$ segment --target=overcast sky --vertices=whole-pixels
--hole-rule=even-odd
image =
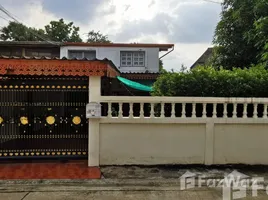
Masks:
[[[104,0],[0,0],[0,4],[4,7],[26,25],[41,28],[52,20],[56,20],[63,18],[67,21],[73,21],[75,25],[80,27],[80,34],[84,39],[86,33],[91,30],[99,31],[108,35],[109,39],[115,42],[163,43],[175,43],[175,50],[163,59],[165,69],[170,69],[179,70],[182,63],[189,68],[211,44],[215,28],[220,17],[221,5],[201,0]],[[0,14],[0,27],[4,26],[9,23],[1,17],[9,18],[2,13]]]

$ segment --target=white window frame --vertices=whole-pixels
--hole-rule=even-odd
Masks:
[[[145,51],[120,51],[120,67],[145,67]],[[131,56],[130,60],[126,60],[130,57],[126,54],[131,54]],[[137,58],[138,59],[137,62],[139,63],[135,64],[135,62],[137,61],[133,60]],[[130,63],[132,64],[127,64],[128,61],[132,62]],[[143,64],[140,64],[141,60],[142,59]],[[135,54],[137,54],[137,57],[135,57]],[[122,59],[125,57],[125,60]]]
[[[80,58],[85,58],[85,53],[90,52],[91,52],[95,53],[95,58],[96,60],[96,51],[94,50],[68,50],[68,58],[72,59],[74,57],[70,57],[70,53],[74,53],[72,52],[77,53],[82,53],[82,57]]]

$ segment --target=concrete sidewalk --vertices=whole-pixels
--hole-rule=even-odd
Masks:
[[[222,188],[218,187],[214,188],[203,185],[203,187],[197,187],[187,190],[181,190],[180,180],[180,176],[189,171],[199,175],[205,175],[209,179],[216,179],[221,178],[235,170],[245,174],[251,177],[262,177],[266,180],[265,185],[268,185],[267,167],[231,167],[231,166],[223,168],[191,167],[174,166],[170,167],[140,167],[136,166],[122,167],[123,166],[102,167],[103,179],[89,180],[8,180],[0,180],[0,200],[78,200],[83,199],[106,200],[123,200],[128,199],[132,200],[136,199],[145,200],[149,199],[156,200],[176,200],[180,199],[191,200],[222,200]],[[268,196],[265,190],[258,191],[258,197],[252,197],[252,191],[247,190],[247,198],[239,198],[247,200],[267,200]]]
[[[92,187],[86,186],[82,184],[70,186],[66,185],[43,185],[43,186],[32,184],[27,184],[27,187],[20,185],[13,185],[13,189],[10,188],[6,190],[1,187],[0,194],[0,200],[68,200],[83,200],[87,199],[102,200],[126,200],[124,199],[133,200],[176,200],[180,199],[185,200],[223,200],[221,189],[204,187],[190,190],[186,190],[182,191],[174,186],[156,187],[150,186],[152,187],[145,186],[144,188],[138,187],[119,187],[115,186],[103,187]],[[263,191],[259,191],[257,197],[252,197],[251,191],[248,191],[247,197],[242,199],[249,200],[253,199],[262,200],[267,200],[268,198],[267,194]]]
[[[116,179],[103,179],[101,180],[58,180],[50,181],[46,180],[34,181],[1,181],[0,186],[0,200],[63,200],[78,200],[83,199],[106,200],[123,200],[127,199],[134,200],[140,199],[141,200],[166,200],[164,199],[173,200],[183,199],[188,200],[222,200],[222,189],[220,188],[201,187],[188,190],[180,190],[180,182],[176,179],[161,179],[157,180],[133,179]],[[263,200],[268,199],[268,196],[265,191],[258,191],[258,196],[253,199],[251,191],[247,191],[247,197],[242,199],[249,200],[254,199]]]
[[[0,200],[64,200],[85,200],[89,199],[100,200],[166,200],[164,199],[173,200],[183,199],[188,200],[216,200],[221,199],[218,194],[210,191],[201,191],[197,192],[193,191],[189,192],[167,191],[99,191],[91,192],[85,191],[83,192],[31,192],[25,193],[27,192],[15,193],[0,193]]]
[[[144,191],[140,192],[134,191],[111,191],[81,192],[41,192],[19,193],[0,193],[0,200],[87,200],[91,199],[96,200],[152,200],[222,200],[222,199],[217,192],[209,191],[203,190],[205,191],[187,191],[183,192],[173,191]],[[251,197],[244,198],[241,200],[267,200],[267,196],[263,194],[255,198]]]

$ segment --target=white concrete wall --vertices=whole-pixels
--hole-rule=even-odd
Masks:
[[[154,119],[147,118],[142,120],[138,119],[100,119],[100,144],[99,148],[100,156],[100,165],[148,165],[171,164],[202,164],[206,165],[237,164],[247,164],[251,165],[255,164],[268,165],[268,147],[267,143],[268,139],[268,127],[267,120],[256,121],[246,121],[242,119],[231,120],[205,119],[186,119],[182,120]]]
[[[268,159],[267,155],[268,151],[268,144],[267,146],[268,138],[268,126],[267,122],[262,124],[216,124],[214,130],[214,163],[220,164],[233,163],[238,164],[242,163],[247,164],[261,164],[268,165]]]
[[[111,97],[99,96],[100,102],[108,104],[108,108],[107,115],[91,124],[92,126],[90,134],[94,136],[94,145],[90,142],[91,146],[89,147],[94,154],[95,164],[106,165],[126,165],[130,164],[141,165],[176,164],[202,164],[206,165],[237,164],[255,164],[268,165],[268,110],[268,98],[215,98],[193,97]],[[153,108],[149,117],[144,116],[143,105],[150,102],[152,109],[154,104],[161,104],[161,115],[156,117]],[[133,111],[132,107],[134,103],[139,104],[141,109],[140,116],[133,116]],[[117,116],[112,116],[112,103],[119,103],[119,111]],[[165,117],[165,104],[172,104],[171,117]],[[185,116],[185,104],[192,104],[192,116]],[[196,117],[196,104],[203,104],[202,116]],[[207,104],[213,104],[213,115],[208,118],[206,108]],[[122,104],[129,104],[130,107],[128,116],[123,115]],[[182,104],[183,107],[179,118],[175,110],[175,104]],[[242,116],[237,116],[237,104],[244,105]],[[217,107],[219,104],[224,106],[223,116],[219,117]],[[253,104],[254,108],[253,115],[249,117],[247,111],[248,106]],[[232,116],[227,115],[227,104],[233,104]],[[89,166],[93,166],[92,162]]]
[[[98,59],[102,59],[106,58],[112,61],[118,69],[122,72],[143,72],[147,71],[152,72],[158,72],[159,70],[159,48],[148,48],[118,47],[86,47],[80,46],[82,47],[76,46],[63,46],[62,48],[61,46],[60,54],[61,58],[64,57],[68,57],[68,51],[71,50],[82,50],[89,51],[91,50],[96,51],[96,58]],[[145,67],[120,67],[120,51],[145,51]]]
[[[100,165],[106,165],[113,164],[117,165],[134,164],[152,165],[163,164],[177,164],[181,163],[188,164],[194,164],[203,163],[204,159],[205,135],[205,124],[194,124],[190,126],[186,124],[145,124],[141,123],[133,124],[107,124],[105,123],[100,125]],[[189,148],[190,145],[193,148]]]

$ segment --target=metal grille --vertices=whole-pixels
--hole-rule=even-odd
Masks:
[[[0,158],[21,157],[86,157],[88,149],[88,123],[85,117],[85,108],[88,101],[88,78],[46,77],[3,77],[0,81]]]

